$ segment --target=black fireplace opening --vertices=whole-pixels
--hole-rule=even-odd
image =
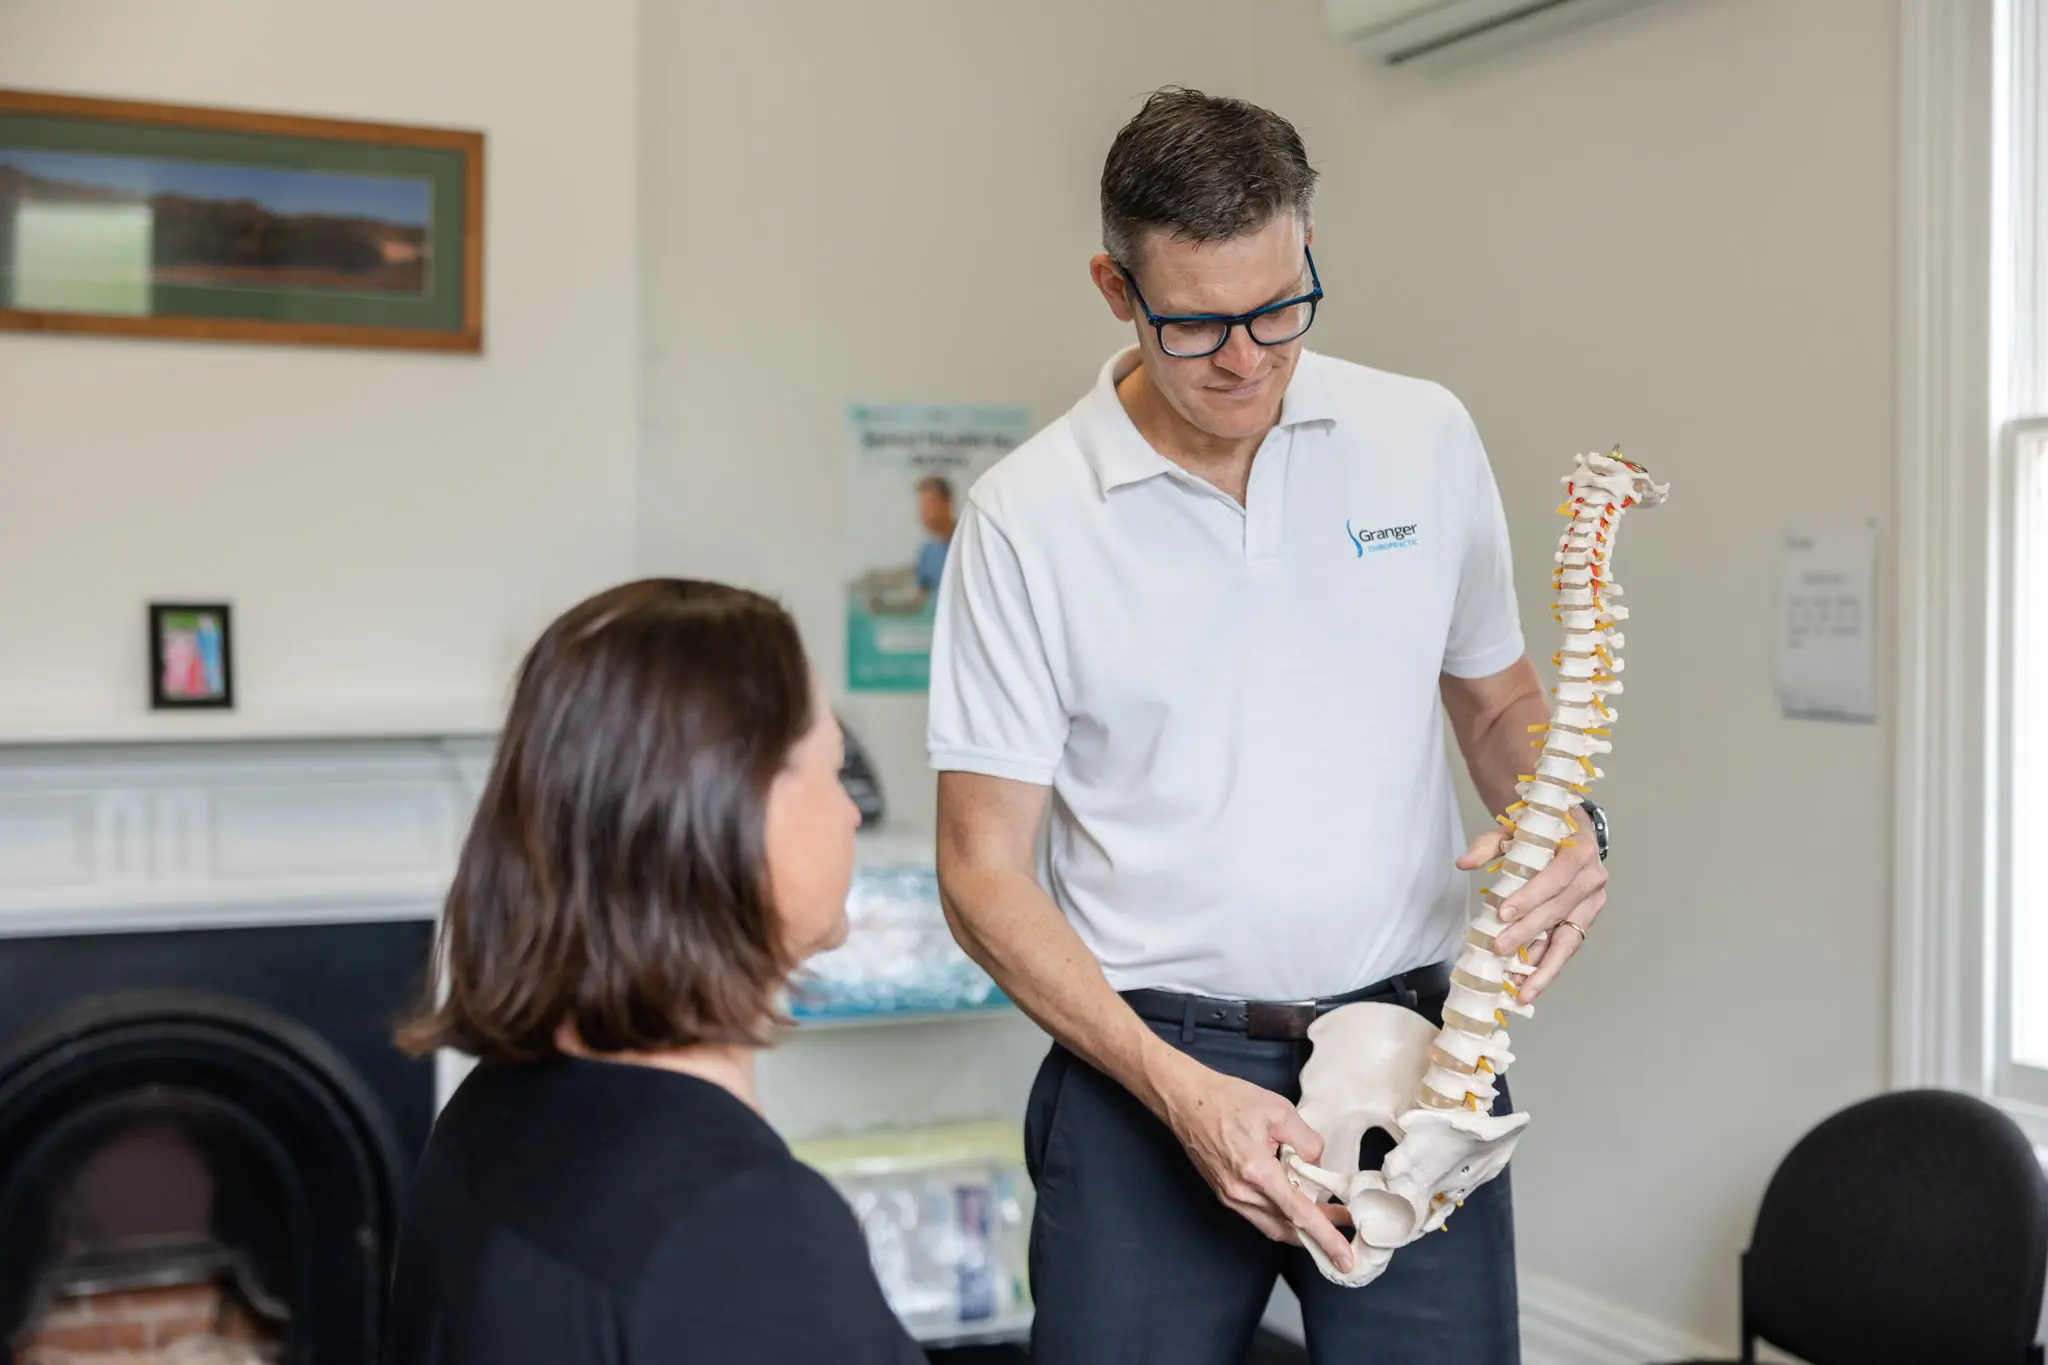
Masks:
[[[400,1056],[388,1041],[391,1025],[412,998],[430,946],[431,923],[407,922],[0,941],[0,1326],[8,1362],[177,1359],[229,1365],[360,1365],[375,1361],[399,1208],[433,1111],[432,1066]],[[29,996],[54,1007],[31,1019]]]

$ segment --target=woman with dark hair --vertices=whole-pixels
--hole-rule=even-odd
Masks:
[[[435,992],[399,1040],[414,1054],[448,1046],[481,1059],[441,1114],[411,1190],[397,1253],[386,1365],[593,1365],[906,1362],[922,1358],[884,1302],[852,1211],[823,1178],[797,1161],[757,1112],[753,1058],[777,1023],[776,996],[802,959],[841,941],[858,814],[838,779],[844,744],[788,614],[763,596],[715,584],[653,579],[617,587],[576,606],[548,629],[528,656],[444,912]]]

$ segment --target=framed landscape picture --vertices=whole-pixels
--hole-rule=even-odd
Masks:
[[[10,330],[470,351],[482,350],[483,135],[473,132],[92,99],[0,89],[0,329]]]

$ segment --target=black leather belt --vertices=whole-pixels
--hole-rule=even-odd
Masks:
[[[1343,995],[1300,1001],[1274,1002],[1225,999],[1153,989],[1136,989],[1119,993],[1140,1017],[1154,1022],[1178,1025],[1185,1030],[1208,1028],[1238,1032],[1256,1040],[1297,1040],[1307,1038],[1308,1026],[1323,1014],[1347,1004],[1383,999],[1414,1008],[1420,996],[1446,994],[1450,984],[1449,964],[1436,964],[1408,971]]]

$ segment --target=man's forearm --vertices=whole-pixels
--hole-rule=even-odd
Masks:
[[[1110,987],[1095,958],[1034,878],[1012,870],[942,869],[942,896],[949,922],[967,954],[992,976],[1005,995],[1067,1049],[1124,1086],[1163,1120],[1166,1088],[1194,1062],[1161,1041]]]
[[[1531,674],[1530,684],[1517,691],[1507,702],[1489,717],[1486,724],[1465,746],[1468,770],[1489,812],[1499,814],[1518,799],[1515,787],[1520,776],[1532,772],[1536,751],[1530,741],[1537,741],[1540,748],[1541,735],[1532,731],[1551,719],[1545,693]]]

